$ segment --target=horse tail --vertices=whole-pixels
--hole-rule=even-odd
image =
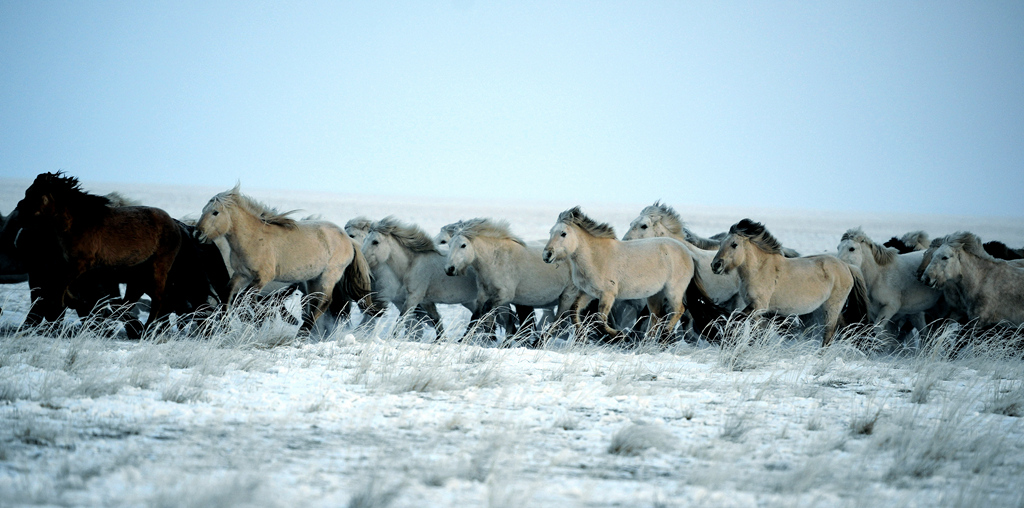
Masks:
[[[859,267],[847,265],[853,277],[853,286],[842,311],[842,319],[845,324],[865,323],[869,321],[868,310],[868,292],[864,276]]]
[[[684,302],[693,322],[693,331],[705,337],[708,342],[713,343],[720,341],[718,330],[712,325],[719,317],[729,314],[729,310],[715,303],[713,299],[709,296],[705,288],[698,263],[694,260],[695,270],[684,296]]]
[[[371,294],[371,289],[370,268],[363,254],[359,245],[353,240],[349,238],[353,248],[354,255],[352,260],[345,270],[341,281],[335,288],[333,297],[341,302],[346,302],[354,301],[359,302]]]

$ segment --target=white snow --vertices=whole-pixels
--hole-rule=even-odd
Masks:
[[[975,347],[958,359],[943,358],[939,347],[903,354],[863,353],[844,343],[822,351],[815,340],[766,332],[755,345],[722,349],[706,345],[646,346],[634,351],[560,341],[540,350],[442,342],[424,343],[394,336],[390,326],[368,331],[342,326],[318,340],[293,342],[294,328],[278,322],[257,330],[236,324],[211,341],[174,334],[137,342],[77,330],[57,339],[14,329],[28,309],[27,286],[0,285],[1,323],[8,328],[0,339],[0,505],[84,506],[559,506],[1019,506],[1024,500],[1024,426],[1024,365],[1018,353]],[[746,216],[763,222],[784,244],[805,253],[833,252],[846,228],[860,226],[877,241],[920,228],[936,236],[963,229],[1016,246],[1024,245],[1024,223],[1007,219],[700,208],[686,206],[686,199],[665,198],[699,234],[713,235]],[[241,189],[282,210],[297,208],[342,224],[358,214],[377,219],[389,214],[420,224],[432,235],[442,224],[479,215],[506,218],[524,239],[543,239],[558,212],[573,205],[462,202],[252,190]],[[196,215],[217,189],[89,185],[95,193],[116,190],[178,216]],[[612,223],[621,234],[643,206],[583,204],[590,216]],[[29,182],[0,181],[0,210],[10,212]],[[445,307],[444,318],[464,324],[466,312]]]

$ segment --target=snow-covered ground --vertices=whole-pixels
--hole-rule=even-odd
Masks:
[[[721,349],[704,344],[630,350],[558,341],[541,350],[405,340],[385,328],[357,331],[343,325],[321,340],[294,342],[294,328],[278,323],[255,329],[237,324],[210,341],[173,335],[136,343],[76,329],[60,339],[14,330],[28,307],[27,287],[23,285],[0,286],[5,331],[0,340],[0,505],[119,506],[332,506],[372,507],[475,506],[1020,506],[1024,501],[1024,361],[994,344],[974,347],[958,359],[947,359],[941,346],[903,354],[865,354],[841,341],[823,352],[813,340],[784,333],[759,333],[755,344]],[[858,226],[878,241],[919,228],[937,236],[963,229],[1016,246],[1024,245],[1024,224],[1017,220],[687,207],[685,198],[659,196],[675,207],[697,233],[710,236],[746,216],[761,221],[786,245],[805,253],[833,252],[844,230]],[[365,197],[257,190],[241,189],[281,210],[297,208],[342,224],[358,214],[377,219],[389,214],[421,225],[431,234],[448,222],[475,216],[505,217],[526,240],[544,238],[559,211],[579,203],[533,204]],[[86,188],[99,194],[115,190],[181,217],[196,216],[217,189],[87,184]],[[585,212],[623,232],[642,206],[583,203]],[[0,211],[10,212],[29,182],[0,181]],[[463,312],[447,307],[445,319],[465,321]]]

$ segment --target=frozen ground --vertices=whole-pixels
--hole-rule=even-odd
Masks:
[[[115,506],[333,506],[372,507],[473,506],[1020,506],[1024,501],[1024,363],[992,340],[951,361],[941,345],[909,354],[864,354],[842,342],[822,352],[814,341],[774,331],[756,334],[755,345],[722,349],[701,344],[629,351],[557,341],[540,350],[404,340],[384,328],[357,331],[342,326],[322,340],[296,343],[293,329],[279,323],[255,329],[236,324],[211,341],[172,335],[136,343],[78,329],[56,339],[10,328],[22,320],[28,303],[26,285],[0,286],[6,331],[0,339],[0,505]],[[834,251],[844,230],[859,225],[877,240],[921,228],[936,236],[962,228],[1015,246],[1024,245],[1024,225],[1016,220],[697,208],[663,195],[699,234],[711,235],[745,216],[760,220],[787,245],[806,253]],[[244,190],[281,209],[301,208],[341,223],[358,214],[378,218],[389,213],[422,225],[431,233],[447,222],[478,215],[504,217],[526,240],[543,238],[558,212],[578,203],[545,205],[389,199]],[[178,216],[195,215],[218,189],[112,186],[86,186],[97,193],[118,190]],[[583,203],[585,211],[623,231],[641,207]],[[29,182],[0,181],[0,211],[9,213]],[[449,307],[444,317],[464,321],[463,313]]]

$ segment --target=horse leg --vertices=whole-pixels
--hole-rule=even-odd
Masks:
[[[578,327],[582,326],[582,321],[581,312],[595,299],[584,292],[580,292],[573,305],[573,323]]]
[[[615,294],[606,291],[599,300],[598,309],[598,315],[601,321],[602,326],[610,341],[621,341],[624,337],[621,331],[611,326],[608,319],[612,307],[615,301]]]
[[[436,338],[441,338],[444,333],[444,329],[440,315],[434,303],[424,303],[419,307],[424,310],[429,318],[434,324]]]

